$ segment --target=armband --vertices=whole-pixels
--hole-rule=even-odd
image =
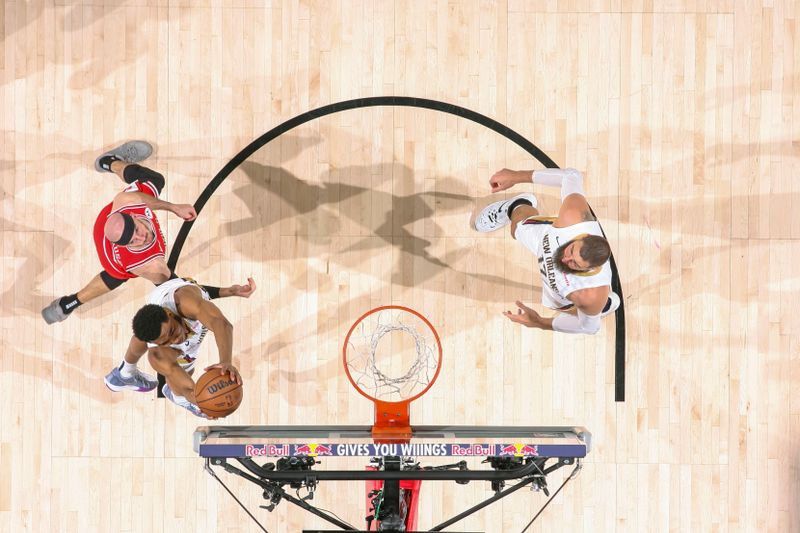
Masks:
[[[572,194],[577,194],[586,196],[582,185],[583,179],[582,173],[575,169],[569,168],[567,169],[546,169],[534,171],[533,178],[533,183],[555,187],[561,187],[561,197],[562,201],[568,196]]]
[[[216,299],[220,297],[220,288],[218,287],[202,285],[201,287],[209,294],[210,299]]]

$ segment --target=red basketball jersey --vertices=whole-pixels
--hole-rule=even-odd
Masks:
[[[100,212],[94,226],[94,239],[99,259],[105,271],[113,277],[120,279],[126,279],[137,278],[130,271],[147,263],[159,257],[164,257],[166,248],[164,238],[157,218],[153,212],[142,203],[126,205],[112,212],[112,202]],[[141,220],[152,227],[155,236],[154,240],[143,249],[134,251],[125,246],[116,245],[104,237],[104,226],[108,217],[116,212],[128,214]],[[140,192],[158,198],[158,191],[151,183],[135,181],[124,192]]]

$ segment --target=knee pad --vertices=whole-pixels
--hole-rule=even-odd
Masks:
[[[160,195],[165,183],[165,179],[163,175],[150,169],[137,164],[128,164],[123,171],[123,177],[126,183],[131,183],[135,181],[148,182],[154,186]]]

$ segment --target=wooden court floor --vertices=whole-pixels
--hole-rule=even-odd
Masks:
[[[167,175],[166,199],[192,203],[212,177],[245,146],[268,130],[309,109],[352,98],[387,95],[423,97],[456,104],[498,120],[534,143],[560,165],[583,170],[590,202],[609,236],[620,271],[627,314],[627,401],[614,403],[613,318],[596,337],[575,337],[519,328],[500,315],[517,300],[540,302],[535,260],[505,233],[478,235],[467,227],[471,212],[491,201],[487,178],[500,167],[535,168],[537,163],[517,146],[480,125],[435,111],[384,107],[334,114],[291,131],[259,150],[231,174],[205,207],[183,248],[177,271],[212,284],[240,283],[251,274],[260,287],[253,298],[219,303],[235,327],[235,357],[245,381],[245,403],[227,424],[369,424],[372,408],[350,388],[339,363],[340,344],[354,319],[378,304],[402,304],[424,312],[442,335],[445,363],[438,383],[412,410],[414,422],[432,424],[584,425],[592,431],[595,445],[580,476],[559,495],[531,532],[800,532],[800,209],[800,6],[793,0],[335,1],[175,0],[5,1],[0,6],[0,282],[0,532],[247,532],[259,530],[202,468],[189,439],[199,419],[154,396],[108,392],[101,379],[122,358],[130,333],[129,319],[146,298],[148,283],[139,279],[76,311],[66,322],[47,327],[38,312],[56,296],[74,292],[100,270],[90,233],[97,213],[120,188],[119,180],[92,170],[97,153],[126,139],[147,138],[158,150],[148,164]],[[544,500],[541,494],[522,491],[459,525],[456,531],[519,532]],[[420,526],[432,525],[492,493],[484,484],[426,487]],[[322,522],[283,503],[270,515],[254,487],[225,478],[271,532],[293,532]],[[361,485],[321,486],[315,503],[355,523],[364,515]],[[536,187],[544,211],[556,212],[559,193]],[[181,227],[174,216],[160,216],[170,243]],[[201,362],[216,362],[216,345],[206,341]]]

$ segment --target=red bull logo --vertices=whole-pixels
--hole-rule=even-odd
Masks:
[[[445,452],[450,452],[445,455],[460,456],[486,456],[493,455],[494,451],[493,445],[484,445],[475,443],[477,444],[465,445],[454,444]]]
[[[246,445],[245,448],[245,455],[249,457],[260,456],[265,456],[269,454],[267,448],[262,446]]]
[[[310,443],[297,446],[294,451],[294,455],[305,455],[313,457],[321,455],[333,455],[333,451],[331,447],[327,445],[314,443]]]
[[[511,455],[519,457],[530,456],[538,456],[538,451],[537,446],[533,446],[519,443],[508,445],[501,448],[499,455]]]

